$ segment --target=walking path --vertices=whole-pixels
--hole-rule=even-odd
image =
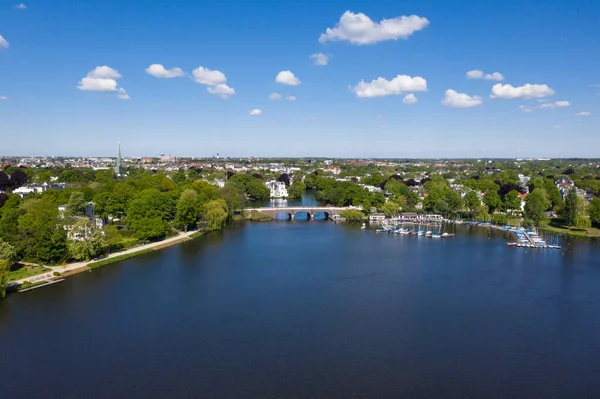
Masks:
[[[9,282],[6,286],[13,286],[11,285],[21,284],[26,281],[35,282],[49,279],[53,277],[53,272],[66,273],[64,272],[72,271],[86,267],[91,263],[98,261],[98,259],[89,261],[73,263],[57,266],[44,266],[51,270],[50,272],[29,277]],[[132,248],[119,252],[113,253],[100,260],[103,260],[134,253],[148,249],[165,246],[171,243],[182,241],[198,231],[190,231],[188,232],[183,232],[173,237],[160,241]]]

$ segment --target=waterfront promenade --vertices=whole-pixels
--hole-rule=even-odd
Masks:
[[[67,273],[72,274],[90,269],[87,267],[92,263],[102,260],[109,259],[125,255],[132,254],[149,249],[152,249],[169,246],[188,240],[190,236],[198,231],[189,231],[187,232],[181,232],[177,235],[164,240],[143,245],[131,248],[123,251],[112,253],[101,259],[97,259],[88,261],[72,263],[56,266],[44,266],[51,270],[45,273],[9,282],[6,287],[23,284],[26,281],[34,283],[51,280],[54,276],[53,273],[57,272],[62,274]]]

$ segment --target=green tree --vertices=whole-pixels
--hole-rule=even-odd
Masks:
[[[469,191],[467,193],[463,199],[466,206],[470,211],[472,214],[476,213],[477,209],[481,204],[480,198],[479,197],[475,191]]]
[[[485,195],[483,199],[484,204],[488,206],[490,212],[493,212],[501,209],[503,204],[500,196],[497,191],[498,190],[488,190]]]
[[[208,202],[204,207],[204,213],[207,221],[207,225],[208,229],[213,230],[220,230],[224,226],[226,222],[228,217],[228,213],[227,206],[224,200],[221,199]]]
[[[13,245],[15,245],[19,254],[26,259],[46,263],[55,263],[64,259],[67,254],[66,245],[66,233],[62,225],[59,224],[59,218],[57,206],[53,202],[43,199],[32,199],[23,202],[20,207],[20,214],[17,221],[17,239]]]
[[[4,261],[8,262],[9,266],[11,266],[17,261],[18,257],[17,258],[17,253],[14,247],[6,242],[0,239],[0,260],[4,260]]]
[[[288,189],[289,198],[292,199],[297,199],[301,198],[303,193],[306,189],[306,185],[300,180],[295,180],[290,186]]]
[[[529,218],[533,220],[534,223],[537,227],[541,221],[545,219],[547,210],[550,205],[551,204],[546,195],[545,190],[537,188],[527,196],[525,210]]]
[[[66,211],[71,216],[83,216],[85,213],[86,202],[84,193],[79,191],[74,191],[70,196]]]
[[[462,198],[459,193],[451,189],[446,189],[443,197],[446,203],[447,203],[448,211],[447,215],[451,214],[455,216],[464,206],[464,202]]]
[[[194,227],[197,223],[201,214],[201,210],[198,193],[192,189],[187,189],[182,192],[177,203],[177,208],[175,220],[178,226],[182,227],[186,232],[189,227]]]
[[[176,206],[174,201],[169,193],[159,191],[158,189],[148,189],[141,192],[138,197],[130,202],[127,212],[127,223],[131,229],[141,240],[152,240],[162,238],[169,234],[171,230],[169,223],[174,218],[176,211]]]
[[[270,198],[270,191],[263,181],[259,179],[252,179],[246,187],[247,193],[253,200],[265,200]]]
[[[594,198],[591,202],[589,206],[589,210],[590,218],[591,222],[598,226],[600,226],[600,198]]]
[[[398,214],[400,208],[399,204],[396,203],[392,201],[387,201],[382,205],[380,209],[384,213],[386,217],[392,217]]]
[[[576,189],[574,186],[567,194],[565,199],[564,216],[565,223],[569,226],[574,226],[576,219],[578,215],[578,201]]]
[[[10,269],[9,262],[5,261],[7,260],[0,259],[0,298],[4,298],[6,295],[6,288],[8,281]]]
[[[521,208],[521,199],[518,192],[514,189],[504,196],[504,205],[505,209],[510,210],[514,210],[519,211]]]

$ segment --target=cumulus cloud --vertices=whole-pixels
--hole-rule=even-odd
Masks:
[[[579,117],[586,116],[590,116],[591,114],[591,112],[583,111],[585,112],[579,112],[574,114],[574,115]]]
[[[406,95],[403,100],[403,103],[406,104],[413,104],[418,102],[418,100],[417,98],[413,93]]]
[[[286,100],[291,102],[296,101],[296,97],[294,96],[288,96],[287,95]]]
[[[217,95],[224,99],[228,98],[230,95],[234,95],[235,94],[235,90],[225,84],[217,84],[219,85],[211,86],[207,87],[207,91],[211,94]]]
[[[235,90],[227,85],[226,86],[227,78],[221,71],[208,69],[201,66],[191,71],[195,82],[207,86],[207,92],[211,94],[217,95],[224,99],[228,98],[231,95],[235,94]]]
[[[468,71],[466,74],[467,79],[479,79],[483,78],[484,74],[485,73],[481,70],[470,70],[472,71]]]
[[[7,48],[9,47],[9,43],[1,34],[0,36],[0,48]]]
[[[459,93],[454,90],[449,89],[445,92],[445,96],[441,103],[446,107],[455,108],[468,108],[477,106],[482,104],[482,98],[478,96],[470,96],[464,93]]]
[[[555,91],[545,84],[541,85],[537,84],[525,84],[524,86],[514,87],[509,84],[503,85],[501,84],[497,84],[492,87],[492,91],[490,95],[491,98],[506,99],[518,99],[541,98],[550,96],[555,94]]]
[[[290,86],[296,86],[300,84],[301,84],[301,82],[291,71],[288,70],[279,72],[275,79],[277,83]]]
[[[117,95],[119,99],[125,100],[129,100],[130,98],[130,97],[126,91],[125,89],[121,88],[118,89],[118,93]]]
[[[170,69],[166,69],[162,64],[152,64],[145,70],[148,74],[157,78],[172,78],[184,76],[184,72],[181,68],[175,67]]]
[[[561,129],[561,126],[559,125],[558,125],[551,126],[555,129]]]
[[[499,72],[495,72],[491,74],[486,74],[484,78],[487,80],[501,81],[504,80],[504,76],[500,73]]]
[[[360,82],[352,89],[356,94],[358,98],[368,98],[402,94],[406,92],[420,92],[427,91],[427,83],[425,79],[421,77],[412,77],[405,75],[399,75],[390,81],[381,77],[369,83],[364,82],[364,79]]]
[[[381,124],[375,124],[376,127],[383,129],[387,128],[387,125]]]
[[[8,101],[9,99],[9,97],[2,95],[0,95],[0,100],[3,101]]]
[[[116,70],[107,66],[97,66],[94,70],[90,71],[87,76],[81,79],[78,84],[78,89],[85,91],[112,92],[118,92],[117,97],[123,99],[130,99],[124,89],[118,87],[117,79],[121,78],[123,76]]]
[[[467,80],[468,79],[484,79],[489,80],[500,81],[504,80],[504,76],[500,73],[499,72],[489,73],[486,74],[484,71],[480,70],[471,70],[466,73]]]
[[[314,61],[314,65],[319,66],[324,66],[328,65],[329,57],[329,56],[323,53],[315,53],[308,57]]]
[[[22,10],[26,9],[28,7],[23,3],[21,3],[15,6],[15,7]]]
[[[227,80],[226,76],[221,72],[217,70],[211,70],[207,68],[200,66],[192,71],[193,79],[198,83],[209,86],[213,86],[221,84],[225,84]]]
[[[281,94],[277,93],[272,93],[269,95],[269,99],[272,100],[278,100],[282,99],[282,98]]]
[[[378,23],[374,22],[366,15],[362,13],[353,13],[347,10],[341,17],[339,21],[334,28],[327,28],[325,32],[319,36],[319,42],[324,43],[328,41],[347,41],[356,45],[374,44],[383,41],[389,40],[406,39],[415,32],[424,29],[429,25],[429,21],[425,18],[414,15],[410,16],[402,16],[390,19],[384,19]]]
[[[259,109],[254,109],[249,112],[249,115],[254,116],[258,116],[262,114],[262,111]]]

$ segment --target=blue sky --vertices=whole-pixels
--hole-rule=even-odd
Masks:
[[[229,156],[442,157],[600,157],[600,85],[600,54],[600,2],[591,0],[501,1],[283,1],[129,1],[77,2],[61,0],[16,2],[0,0],[0,153],[4,155],[114,155],[117,139],[121,138],[124,156],[167,154],[182,156],[209,156],[218,153]],[[145,71],[155,63],[171,71],[173,78],[158,78]],[[299,81],[289,85],[276,82],[277,74],[290,70]],[[320,52],[328,57],[327,65],[315,65],[310,56]],[[414,94],[417,103],[405,104],[405,96]],[[282,100],[269,100],[271,93],[281,94]]]

